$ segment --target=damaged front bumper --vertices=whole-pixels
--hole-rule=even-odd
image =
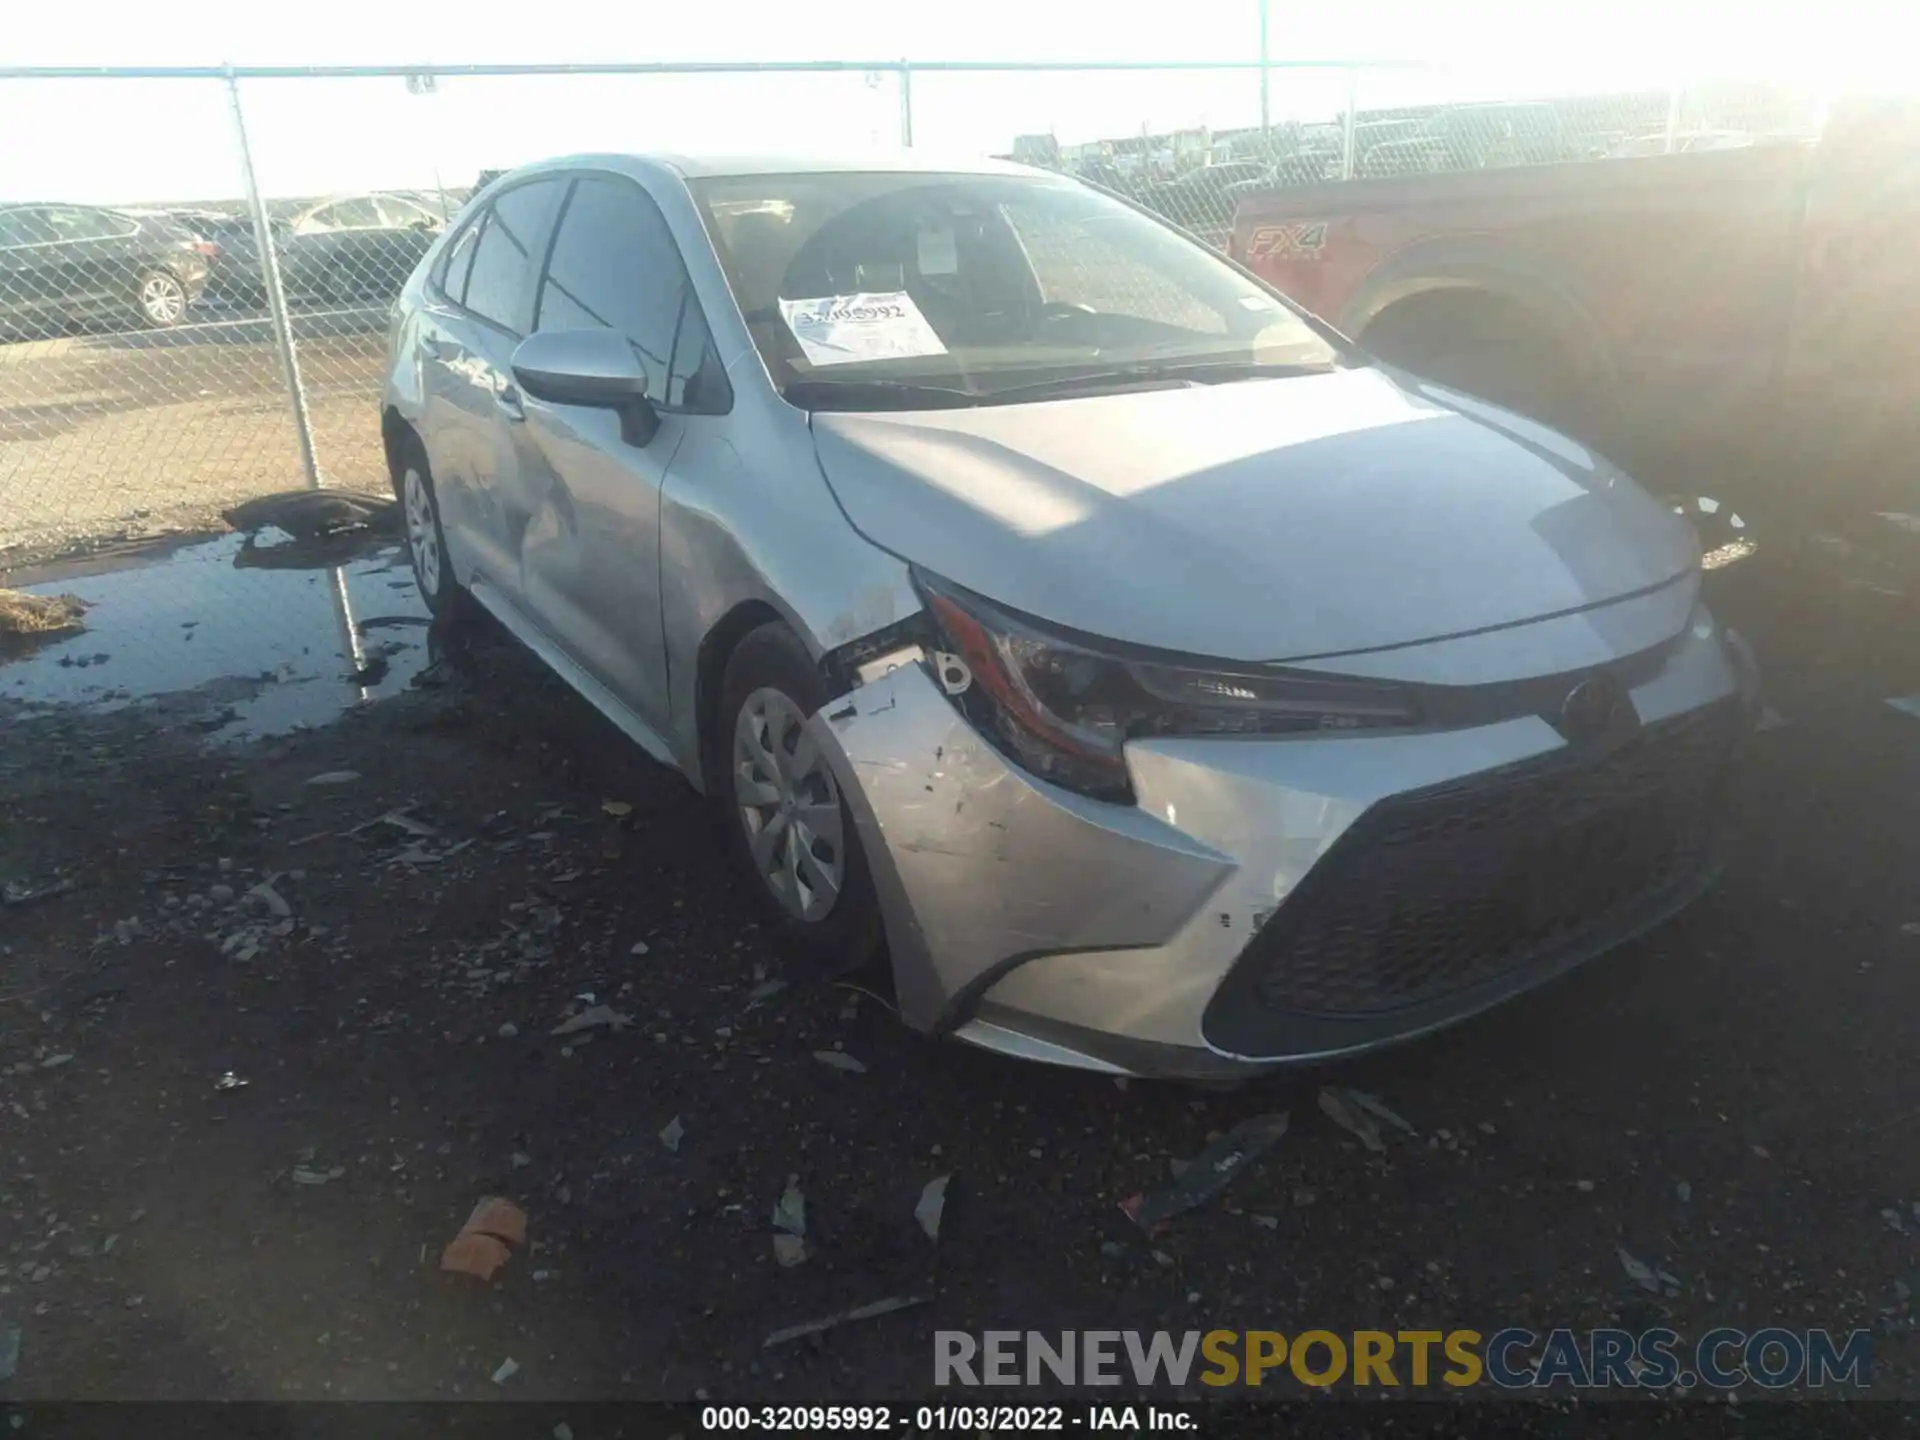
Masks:
[[[811,723],[854,814],[882,906],[903,1020],[916,1028],[1030,1058],[1120,1074],[1210,1078],[1366,1050],[1436,1029],[1540,983],[1661,920],[1711,883],[1720,780],[1743,725],[1740,666],[1710,623],[1684,633],[1658,670],[1628,691],[1642,728],[1633,744],[1608,755],[1581,753],[1535,713],[1464,728],[1393,734],[1147,740],[1126,747],[1136,803],[1114,805],[1055,787],[1019,768],[964,718],[916,652],[868,666],[862,685],[822,708]],[[1619,876],[1615,893],[1580,876]]]

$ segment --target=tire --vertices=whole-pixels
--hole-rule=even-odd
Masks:
[[[454,575],[429,466],[423,445],[416,436],[408,435],[398,448],[393,478],[396,495],[400,503],[410,559],[419,593],[435,620],[453,620],[462,607],[465,596]]]
[[[782,947],[823,974],[844,974],[866,965],[881,953],[883,930],[870,871],[849,809],[829,766],[803,742],[801,727],[827,699],[826,688],[804,646],[788,627],[772,622],[746,634],[730,656],[722,683],[713,751],[727,762],[715,795],[725,812],[729,842]]]
[[[182,323],[192,302],[184,283],[170,271],[163,268],[142,273],[136,285],[134,297],[135,308],[143,323],[150,328],[171,328]]]

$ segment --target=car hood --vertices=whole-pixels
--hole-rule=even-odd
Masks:
[[[1698,565],[1692,529],[1585,447],[1511,413],[1383,369],[1351,369],[1316,375],[1009,405],[909,413],[815,413],[814,442],[827,481],[852,524],[875,544],[997,602],[1063,627],[1145,646],[1236,660],[1293,660],[1418,643],[1589,608],[1678,579]]]

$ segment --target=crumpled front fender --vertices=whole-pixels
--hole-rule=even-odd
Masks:
[[[1135,808],[1095,801],[1047,784],[1015,766],[965,720],[917,658],[822,706],[809,725],[835,772],[856,823],[882,908],[902,1018],[916,1028],[941,1034],[964,1022],[974,999],[1010,968],[1041,954],[1161,945],[1173,937],[1235,868],[1235,861]]]

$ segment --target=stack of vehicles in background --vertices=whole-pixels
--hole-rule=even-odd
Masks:
[[[1228,252],[1232,258],[1385,361],[1451,388],[1493,401],[1591,442],[1689,507],[1698,507],[1709,556],[1752,548],[1747,518],[1792,519],[1795,532],[1859,528],[1864,516],[1914,513],[1918,431],[1911,400],[1920,344],[1908,319],[1920,304],[1920,102],[1855,98],[1835,105],[1817,142],[1777,130],[1705,130],[1616,141],[1601,164],[1546,164],[1272,188],[1239,199]]]
[[[413,192],[374,192],[299,202],[276,202],[268,208],[282,283],[290,300],[334,306],[392,299],[457,207],[456,200],[436,194]],[[266,288],[251,215],[243,210],[196,209],[173,212],[180,222],[205,234],[221,246],[210,287],[214,296],[239,304],[259,304]]]
[[[167,328],[238,307],[253,309],[265,303],[265,284],[252,216],[242,204],[122,207],[46,203],[0,204],[0,334],[15,339],[51,338],[75,328]],[[270,204],[269,214],[283,287],[290,302],[300,309],[335,308],[391,301],[461,201],[438,193],[379,192]]]
[[[1789,96],[1744,92],[1696,97],[1690,106],[1740,124],[1690,125],[1669,136],[1671,96],[1665,92],[1424,106],[1360,113],[1350,135],[1342,124],[1289,121],[1238,130],[1189,129],[1063,146],[1051,135],[1019,136],[1008,158],[1072,174],[1143,205],[1210,243],[1224,248],[1236,208],[1245,199],[1275,190],[1352,178],[1375,179],[1615,157],[1729,148],[1802,136]]]

